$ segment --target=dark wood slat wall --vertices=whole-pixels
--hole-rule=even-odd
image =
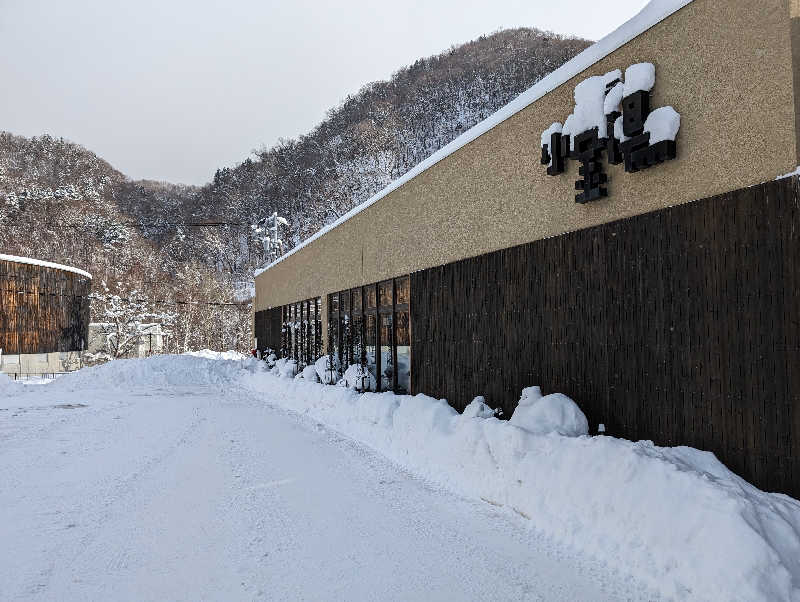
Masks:
[[[84,348],[88,338],[91,279],[79,274],[58,269],[0,260],[0,347],[4,354],[28,354],[64,351],[78,351]]]
[[[282,307],[255,312],[255,335],[259,350],[263,351],[269,348],[277,351],[281,350]]]
[[[545,393],[560,391],[574,398],[588,416],[593,433],[602,421],[610,434],[635,440],[648,438],[661,445],[688,445],[714,452],[729,468],[765,489],[800,495],[800,200],[797,178],[790,178],[437,267],[412,274],[412,391],[446,398],[459,411],[477,394],[510,417],[523,387],[539,384]]]

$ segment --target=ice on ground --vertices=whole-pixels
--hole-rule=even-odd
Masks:
[[[655,85],[655,66],[651,63],[645,63],[634,64],[628,67],[625,72],[624,85],[624,96],[626,97],[638,91],[650,92]]]
[[[537,435],[544,435],[552,433],[570,437],[577,437],[588,434],[588,421],[583,413],[574,401],[565,395],[558,393],[542,396],[541,392],[539,387],[530,387],[523,390],[521,398],[510,420],[511,424]]]
[[[681,119],[679,114],[672,106],[666,106],[655,109],[651,112],[647,118],[644,125],[644,133],[650,133],[649,145],[666,140],[674,141],[680,128]]]

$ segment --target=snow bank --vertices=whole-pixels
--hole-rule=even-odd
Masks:
[[[669,596],[680,599],[747,600],[800,600],[800,503],[787,496],[762,492],[729,471],[713,454],[685,447],[661,448],[648,441],[633,442],[609,437],[538,435],[493,417],[491,411],[477,398],[461,416],[444,401],[422,395],[398,396],[388,393],[356,393],[350,389],[275,378],[266,374],[244,373],[242,382],[271,402],[309,416],[351,438],[361,441],[410,471],[464,495],[511,509],[530,520],[532,527],[561,542],[592,554]],[[581,423],[562,398],[553,406]],[[573,433],[584,430],[576,424]]]
[[[111,391],[147,386],[157,387],[199,385],[217,385],[230,386],[236,384],[240,368],[259,364],[258,360],[250,358],[237,362],[216,360],[188,355],[158,355],[143,359],[119,359],[98,366],[85,368],[63,376],[48,386],[48,391],[106,390]]]
[[[244,354],[234,350],[220,352],[207,349],[202,350],[186,352],[182,355],[187,355],[209,359],[218,360],[231,360],[240,361],[250,357]]]

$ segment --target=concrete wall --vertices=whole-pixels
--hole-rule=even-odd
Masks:
[[[756,3],[725,0],[696,0],[434,166],[357,215],[256,278],[256,311],[413,271],[702,198],[766,181],[793,170],[799,162],[794,95],[792,22],[799,0],[765,0]],[[573,87],[585,78],[644,61],[655,63],[657,71],[652,107],[671,105],[682,114],[677,159],[638,174],[625,174],[622,166],[606,166],[609,177],[609,198],[582,206],[574,202],[578,163],[570,160],[567,174],[550,178],[540,164],[540,133],[554,121],[562,122],[573,111]]]
[[[81,352],[58,352],[35,354],[6,354],[0,355],[0,373],[11,375],[17,374],[28,375],[49,374],[73,371],[81,368]]]

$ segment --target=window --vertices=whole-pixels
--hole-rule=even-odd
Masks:
[[[380,386],[381,390],[394,390],[394,385],[395,369],[393,335],[393,314],[391,312],[380,314],[380,368],[381,373]]]
[[[411,348],[410,333],[410,325],[409,312],[406,310],[395,312],[395,333],[396,359],[395,363],[397,376],[395,388],[396,392],[403,394],[410,394],[410,372],[411,368],[410,357]]]
[[[282,307],[281,316],[282,321],[281,330],[281,357],[297,360],[299,369],[311,364],[322,355],[321,350],[321,298],[317,298],[293,303]]]
[[[322,346],[322,333],[321,310],[322,300],[319,296],[314,302],[316,308],[315,331],[315,352],[314,354],[315,360],[323,355]]]
[[[376,285],[372,285],[364,287],[365,303],[365,311],[372,310],[376,309],[377,305],[376,289]]]
[[[328,302],[331,309],[329,323],[335,345],[335,352],[339,358],[343,369],[354,363],[362,363],[372,375],[379,390],[393,390],[399,393],[411,393],[410,276],[398,278],[329,295]],[[338,307],[340,311],[334,312],[333,307]]]
[[[410,277],[406,276],[406,277],[395,279],[396,295],[396,305],[408,305],[410,301]]]
[[[393,302],[393,281],[386,281],[378,284],[378,293],[380,308],[382,309],[387,308],[391,309]]]
[[[377,361],[377,315],[373,313],[365,315],[364,321],[365,323],[365,356],[367,369],[372,375],[376,383],[379,383]]]

